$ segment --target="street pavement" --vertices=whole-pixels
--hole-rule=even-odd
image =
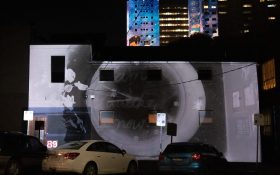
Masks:
[[[230,163],[230,165],[231,165],[227,175],[280,175],[280,164],[258,164],[258,165],[255,163]],[[157,160],[140,160],[139,163],[139,175],[157,175],[159,174],[157,170]],[[32,173],[25,173],[25,175],[44,175],[44,173],[41,173],[36,172]]]

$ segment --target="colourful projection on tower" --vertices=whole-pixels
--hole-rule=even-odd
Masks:
[[[127,46],[160,46],[159,37],[160,32],[159,27],[159,0],[128,0],[127,3]]]
[[[203,32],[202,23],[202,19],[201,21],[202,15],[202,0],[189,0],[188,2],[189,12],[188,10],[189,18],[189,33],[190,35],[197,32]]]

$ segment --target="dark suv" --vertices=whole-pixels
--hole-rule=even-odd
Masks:
[[[18,175],[23,173],[21,172],[27,172],[27,170],[32,170],[29,172],[37,172],[41,170],[42,159],[45,157],[47,150],[46,146],[45,146],[35,137],[26,135],[22,133],[16,132],[0,132],[0,174],[9,175]]]
[[[224,157],[222,153],[218,151],[215,147],[208,144],[181,142],[176,143],[172,143],[167,146],[164,151],[160,154],[159,159],[159,173],[161,174],[170,173],[172,174],[179,173],[202,174],[204,175],[213,174],[226,174],[229,167],[229,165],[227,161]]]

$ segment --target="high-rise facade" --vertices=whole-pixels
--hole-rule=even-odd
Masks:
[[[181,38],[188,37],[189,33],[188,12],[188,1],[186,0],[171,0],[173,1],[167,0],[160,0],[159,8],[160,16],[160,45],[165,45],[179,38]]]
[[[243,1],[218,0],[218,4],[219,30],[220,36],[227,37],[233,37],[246,35],[261,36],[265,36],[272,33],[276,34],[277,28],[279,29],[279,15],[280,11],[279,6],[279,0],[241,0]]]
[[[160,33],[159,28],[159,0],[127,0],[127,46],[159,46],[160,44],[159,33]]]
[[[212,37],[216,37],[219,35],[218,28],[218,4],[217,0],[204,0],[202,5],[202,23],[203,33],[205,33],[211,36]]]
[[[206,33],[212,37],[218,36],[218,15],[217,0],[127,0],[127,46],[154,46],[165,45],[180,38],[185,38],[196,32]]]

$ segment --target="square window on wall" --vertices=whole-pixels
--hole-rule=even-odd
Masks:
[[[51,56],[51,82],[54,83],[64,83],[65,79],[65,56]]]
[[[147,81],[161,81],[162,77],[162,73],[161,69],[155,69],[153,70],[147,70]]]
[[[100,70],[99,73],[99,80],[102,81],[114,81],[114,70]]]
[[[99,120],[99,124],[102,125],[110,125],[114,124],[115,112],[113,111],[100,111]]]

